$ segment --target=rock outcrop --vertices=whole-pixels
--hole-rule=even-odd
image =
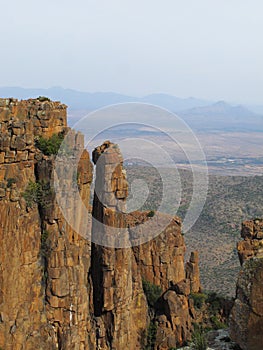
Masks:
[[[244,239],[237,244],[238,253],[241,265],[247,260],[253,257],[263,257],[263,220],[255,219],[257,220],[251,220],[243,222],[241,233],[241,237]]]
[[[239,345],[242,350],[261,350],[263,342],[263,258],[262,254],[263,240],[263,220],[251,220],[243,223],[241,235],[244,239],[244,240],[238,243],[238,251],[242,268],[239,274],[237,285],[236,296],[234,306],[231,313],[230,322],[230,334],[232,339]]]
[[[143,292],[141,280],[132,250],[129,247],[129,235],[125,216],[126,208],[126,198],[128,194],[128,185],[122,164],[123,160],[118,146],[108,141],[93,151],[93,160],[96,165],[96,173],[95,192],[93,206],[93,217],[92,234],[93,242],[100,242],[101,244],[92,243],[92,276],[94,292],[94,311],[99,327],[98,331],[99,335],[98,343],[99,349],[139,349],[142,342],[141,335],[147,327],[147,303]],[[118,248],[121,244],[125,248]]]
[[[88,274],[90,263],[90,243],[71,229],[61,214],[52,189],[52,184],[55,156],[46,156],[35,146],[35,138],[40,136],[47,137],[60,133],[65,134],[68,129],[66,122],[66,106],[56,102],[35,100],[19,101],[12,99],[1,99],[0,104],[0,124],[1,128],[0,147],[1,200],[0,205],[1,218],[0,231],[1,242],[0,249],[0,308],[1,312],[0,333],[0,347],[7,349],[78,349],[86,349],[89,345],[87,334],[92,334],[89,311],[92,304],[89,300],[90,288],[88,281]],[[89,189],[92,178],[91,166],[88,153],[84,150],[79,165],[83,174],[89,173],[88,177],[80,177],[79,182],[80,193],[88,205],[90,196]],[[32,185],[30,194],[34,197],[31,203],[27,203],[23,195],[31,181]],[[74,141],[83,150],[84,143],[79,144],[79,134],[75,134]],[[43,198],[37,198],[39,189]]]
[[[136,243],[133,248],[133,251],[142,277],[153,284],[158,285],[162,288],[163,291],[174,285],[185,278],[184,256],[186,249],[183,237],[181,233],[181,222],[180,218],[176,217],[173,218],[161,213],[156,212],[153,218],[148,218],[149,213],[134,212],[128,215],[129,231],[132,243]],[[145,243],[141,244],[139,239],[142,232],[139,226],[149,220],[154,220],[150,228],[152,230],[156,230],[161,233],[155,238]],[[165,227],[164,231],[161,227]]]
[[[200,280],[199,263],[199,255],[197,251],[193,252],[191,252],[190,259],[190,261],[186,263],[186,278],[190,280],[190,288],[191,292],[196,293],[200,292],[201,288]]]
[[[163,350],[178,347],[191,338],[192,324],[195,316],[195,312],[192,300],[190,297],[191,292],[195,293],[200,291],[200,284],[198,262],[198,253],[194,251],[191,255],[190,261],[184,266],[184,257],[186,249],[183,236],[181,232],[181,220],[177,217],[169,217],[164,214],[156,212],[153,217],[151,212],[133,212],[127,216],[131,242],[135,242],[140,245],[133,246],[133,250],[142,279],[160,287],[163,292],[155,307],[155,315],[153,319],[156,326],[156,333],[155,350]],[[148,220],[152,220],[155,219],[150,227],[154,231],[166,226],[164,230],[155,238],[146,243],[140,244],[140,234],[147,234],[147,229],[141,229],[140,225]]]
[[[157,212],[151,220],[149,212],[126,213],[126,202],[128,187],[122,157],[118,146],[108,141],[95,149],[92,156],[96,169],[95,193],[92,210],[90,204],[90,188],[93,176],[93,170],[88,153],[84,148],[84,137],[80,134],[69,130],[66,121],[66,106],[57,102],[52,102],[45,98],[22,101],[11,99],[0,99],[0,252],[0,347],[6,350],[57,349],[93,350],[101,349],[105,350],[142,349],[147,345],[150,323],[156,326],[154,345],[155,350],[164,350],[184,344],[191,336],[194,311],[190,294],[200,289],[197,253],[193,253],[185,269],[184,263],[185,245],[181,230],[181,221],[178,217],[171,218]],[[69,139],[69,143],[58,159],[53,151],[44,152],[36,141],[40,138],[48,138],[58,134]],[[142,284],[146,281],[151,285],[161,287],[161,296],[154,307],[147,304],[147,296]],[[142,240],[147,232],[138,230],[139,226],[153,220],[161,234],[149,241]],[[61,199],[67,209],[62,210],[53,182],[58,173],[61,177],[60,184],[62,188]],[[68,222],[68,216],[75,218],[75,226]],[[92,212],[92,222],[86,219],[87,214]],[[63,166],[66,162],[70,164],[66,172]],[[85,234],[77,228],[85,226]],[[78,197],[85,206],[79,206]]]
[[[164,350],[177,347],[185,344],[187,340],[191,340],[192,324],[195,314],[193,303],[189,298],[190,290],[190,280],[183,280],[175,286],[175,289],[170,289],[164,293],[158,302],[155,319],[157,326],[155,350]]]
[[[42,241],[41,248],[44,261],[43,274],[44,284],[45,312],[48,324],[52,331],[53,342],[51,346],[61,349],[89,349],[89,343],[95,343],[95,333],[93,329],[91,316],[92,304],[92,291],[91,282],[89,279],[89,272],[91,264],[91,246],[90,241],[78,233],[74,231],[63,216],[51,190],[46,196],[45,205],[40,207],[40,211],[42,235]],[[90,197],[90,184],[92,180],[92,169],[88,154],[84,148],[84,143],[79,143],[80,136],[76,134],[72,147],[80,147],[81,153],[78,169],[82,171],[78,179],[78,186],[81,198],[88,208]],[[36,164],[36,178],[39,183],[44,183],[47,188],[52,188],[52,179],[55,166],[53,157],[45,157]],[[86,214],[85,211],[81,212],[81,208],[75,205],[73,216],[81,218]],[[74,174],[68,173],[63,176],[64,181],[71,187],[71,182],[66,179],[71,178]],[[83,176],[88,173],[90,176]]]

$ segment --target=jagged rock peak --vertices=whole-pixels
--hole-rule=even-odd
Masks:
[[[93,161],[96,166],[95,198],[94,205],[96,208],[99,200],[104,208],[111,208],[116,211],[125,212],[126,210],[126,199],[128,196],[128,183],[126,177],[126,172],[123,167],[123,157],[117,144],[114,144],[109,141],[105,141],[102,145],[94,149],[92,156]],[[95,217],[97,217],[96,212],[95,213]]]
[[[102,144],[102,145],[95,148],[92,153],[92,159],[95,165],[102,154],[104,155],[105,163],[107,164],[122,163],[123,159],[118,145],[113,143],[108,140]]]

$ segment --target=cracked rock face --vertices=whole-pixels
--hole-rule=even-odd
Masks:
[[[92,243],[92,277],[94,285],[94,310],[100,334],[98,345],[102,349],[133,349],[140,348],[142,330],[147,329],[147,303],[143,292],[141,279],[133,253],[130,248],[111,248]],[[122,229],[120,234],[123,242],[127,241],[127,247],[129,247],[129,235],[125,216],[126,208],[126,199],[128,195],[128,185],[125,172],[122,165],[123,160],[118,146],[107,141],[93,151],[93,160],[96,167],[96,173],[95,192],[93,206],[93,216],[92,235],[98,237],[107,245],[118,245],[119,234],[111,229]],[[94,237],[93,242],[98,239]]]
[[[240,346],[242,350],[258,350],[262,349],[263,339],[263,265],[263,260],[261,252],[262,242],[262,236],[263,220],[252,220],[243,223],[241,236],[245,239],[238,244],[238,250],[242,267],[238,278],[235,303],[231,313],[230,322],[230,334],[232,339]]]
[[[6,350],[37,349],[87,349],[93,336],[91,324],[90,308],[92,304],[89,294],[91,288],[88,281],[88,274],[90,263],[91,247],[89,242],[81,237],[70,228],[60,211],[51,189],[54,164],[54,156],[44,156],[35,145],[35,136],[42,136],[47,138],[57,133],[64,133],[68,130],[66,122],[66,106],[57,102],[33,100],[19,101],[12,99],[0,99],[0,217],[0,347]],[[89,190],[92,177],[92,170],[88,153],[84,150],[79,163],[81,174],[79,181],[80,194],[84,202],[89,205],[90,192]],[[28,186],[29,180],[36,185],[40,183],[45,185],[45,205],[34,203],[29,206],[22,195]],[[84,145],[79,145],[79,134],[74,134],[72,142],[83,150]]]
[[[251,220],[243,222],[242,227],[241,236],[244,239],[237,244],[238,253],[241,265],[247,260],[254,257],[263,257],[263,220],[255,219],[257,220]]]
[[[176,217],[169,219],[169,225],[156,237],[145,244],[134,246],[134,239],[139,245],[141,236],[134,228],[149,219],[147,212],[126,213],[126,199],[129,191],[122,157],[118,146],[108,141],[95,149],[92,156],[96,169],[96,181],[93,208],[90,207],[90,188],[93,176],[93,170],[88,153],[84,148],[84,138],[80,133],[70,132],[70,144],[81,156],[63,154],[59,162],[72,162],[72,169],[63,173],[64,167],[59,168],[64,197],[69,215],[75,218],[80,228],[86,214],[92,210],[93,218],[86,227],[87,237],[93,237],[93,244],[69,225],[58,204],[52,187],[56,160],[54,155],[45,155],[35,146],[35,136],[49,137],[57,133],[69,133],[66,121],[66,106],[57,102],[35,100],[19,101],[12,99],[0,99],[0,299],[0,348],[7,350],[57,349],[62,350],[107,350],[140,349],[145,347],[150,319],[149,309],[143,287],[142,279],[161,287],[163,294],[159,301],[158,312],[151,316],[157,325],[156,350],[165,350],[184,343],[190,336],[194,312],[189,293],[200,289],[197,253],[193,253],[185,269],[184,263],[185,245],[181,230],[181,220]],[[41,199],[37,191],[30,206],[23,194],[31,181],[34,189],[41,187]],[[68,205],[79,196],[84,204],[81,208]],[[159,224],[168,219],[164,214],[156,213]],[[109,245],[98,245],[95,237],[103,239]],[[71,191],[72,177],[76,178],[75,192]],[[119,241],[127,243],[127,248],[118,248]],[[73,167],[75,159],[79,159],[77,170]]]

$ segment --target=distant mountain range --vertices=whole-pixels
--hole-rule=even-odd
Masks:
[[[224,101],[220,101],[209,105],[189,109],[182,112],[182,115],[193,116],[198,116],[209,117],[213,116],[220,117],[236,117],[243,118],[255,116],[256,114],[245,107],[241,105],[236,106],[232,106]]]
[[[232,106],[224,101],[220,101],[206,106],[197,107],[190,109],[178,112],[178,113],[187,123],[191,128],[197,131],[206,131],[218,132],[222,131],[235,132],[263,132],[263,114],[258,114],[253,112],[247,108],[241,105],[236,106]]]
[[[3,87],[0,87],[0,97],[14,97],[20,99],[34,98],[40,96],[45,96],[55,100],[59,100],[68,105],[72,109],[81,109],[92,110],[113,104],[129,102],[138,102],[154,104],[173,111],[177,111],[209,105],[211,102],[191,97],[185,99],[165,94],[152,94],[141,98],[137,97],[129,96],[111,92],[94,92],[96,93],[83,92],[71,89],[66,89],[59,87],[54,87],[46,89],[40,88]]]
[[[243,131],[263,131],[263,107],[255,106],[254,110],[260,114],[254,112],[242,105],[234,106],[223,101],[216,102],[194,98],[195,97],[185,98],[180,98],[170,95],[161,93],[148,95],[143,97],[136,97],[110,92],[94,92],[96,93],[83,92],[71,89],[65,89],[61,87],[54,87],[46,89],[40,88],[2,87],[0,87],[0,97],[12,97],[22,99],[35,98],[41,96],[46,96],[54,100],[58,100],[68,105],[69,109],[69,123],[71,117],[75,122],[78,117],[78,111],[86,112],[98,109],[109,105],[128,102],[138,102],[156,105],[176,113],[189,123],[189,125],[196,130],[224,130],[231,131],[236,130]]]

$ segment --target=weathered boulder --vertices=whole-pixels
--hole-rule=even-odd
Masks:
[[[188,295],[182,294],[182,289],[179,294],[174,290],[167,290],[162,296],[158,302],[157,309],[157,313],[155,319],[157,323],[157,329],[155,350],[161,350],[173,348],[184,345],[191,337],[192,325],[193,320],[192,319],[189,311],[190,307]],[[188,291],[188,287],[185,290],[186,294]]]

